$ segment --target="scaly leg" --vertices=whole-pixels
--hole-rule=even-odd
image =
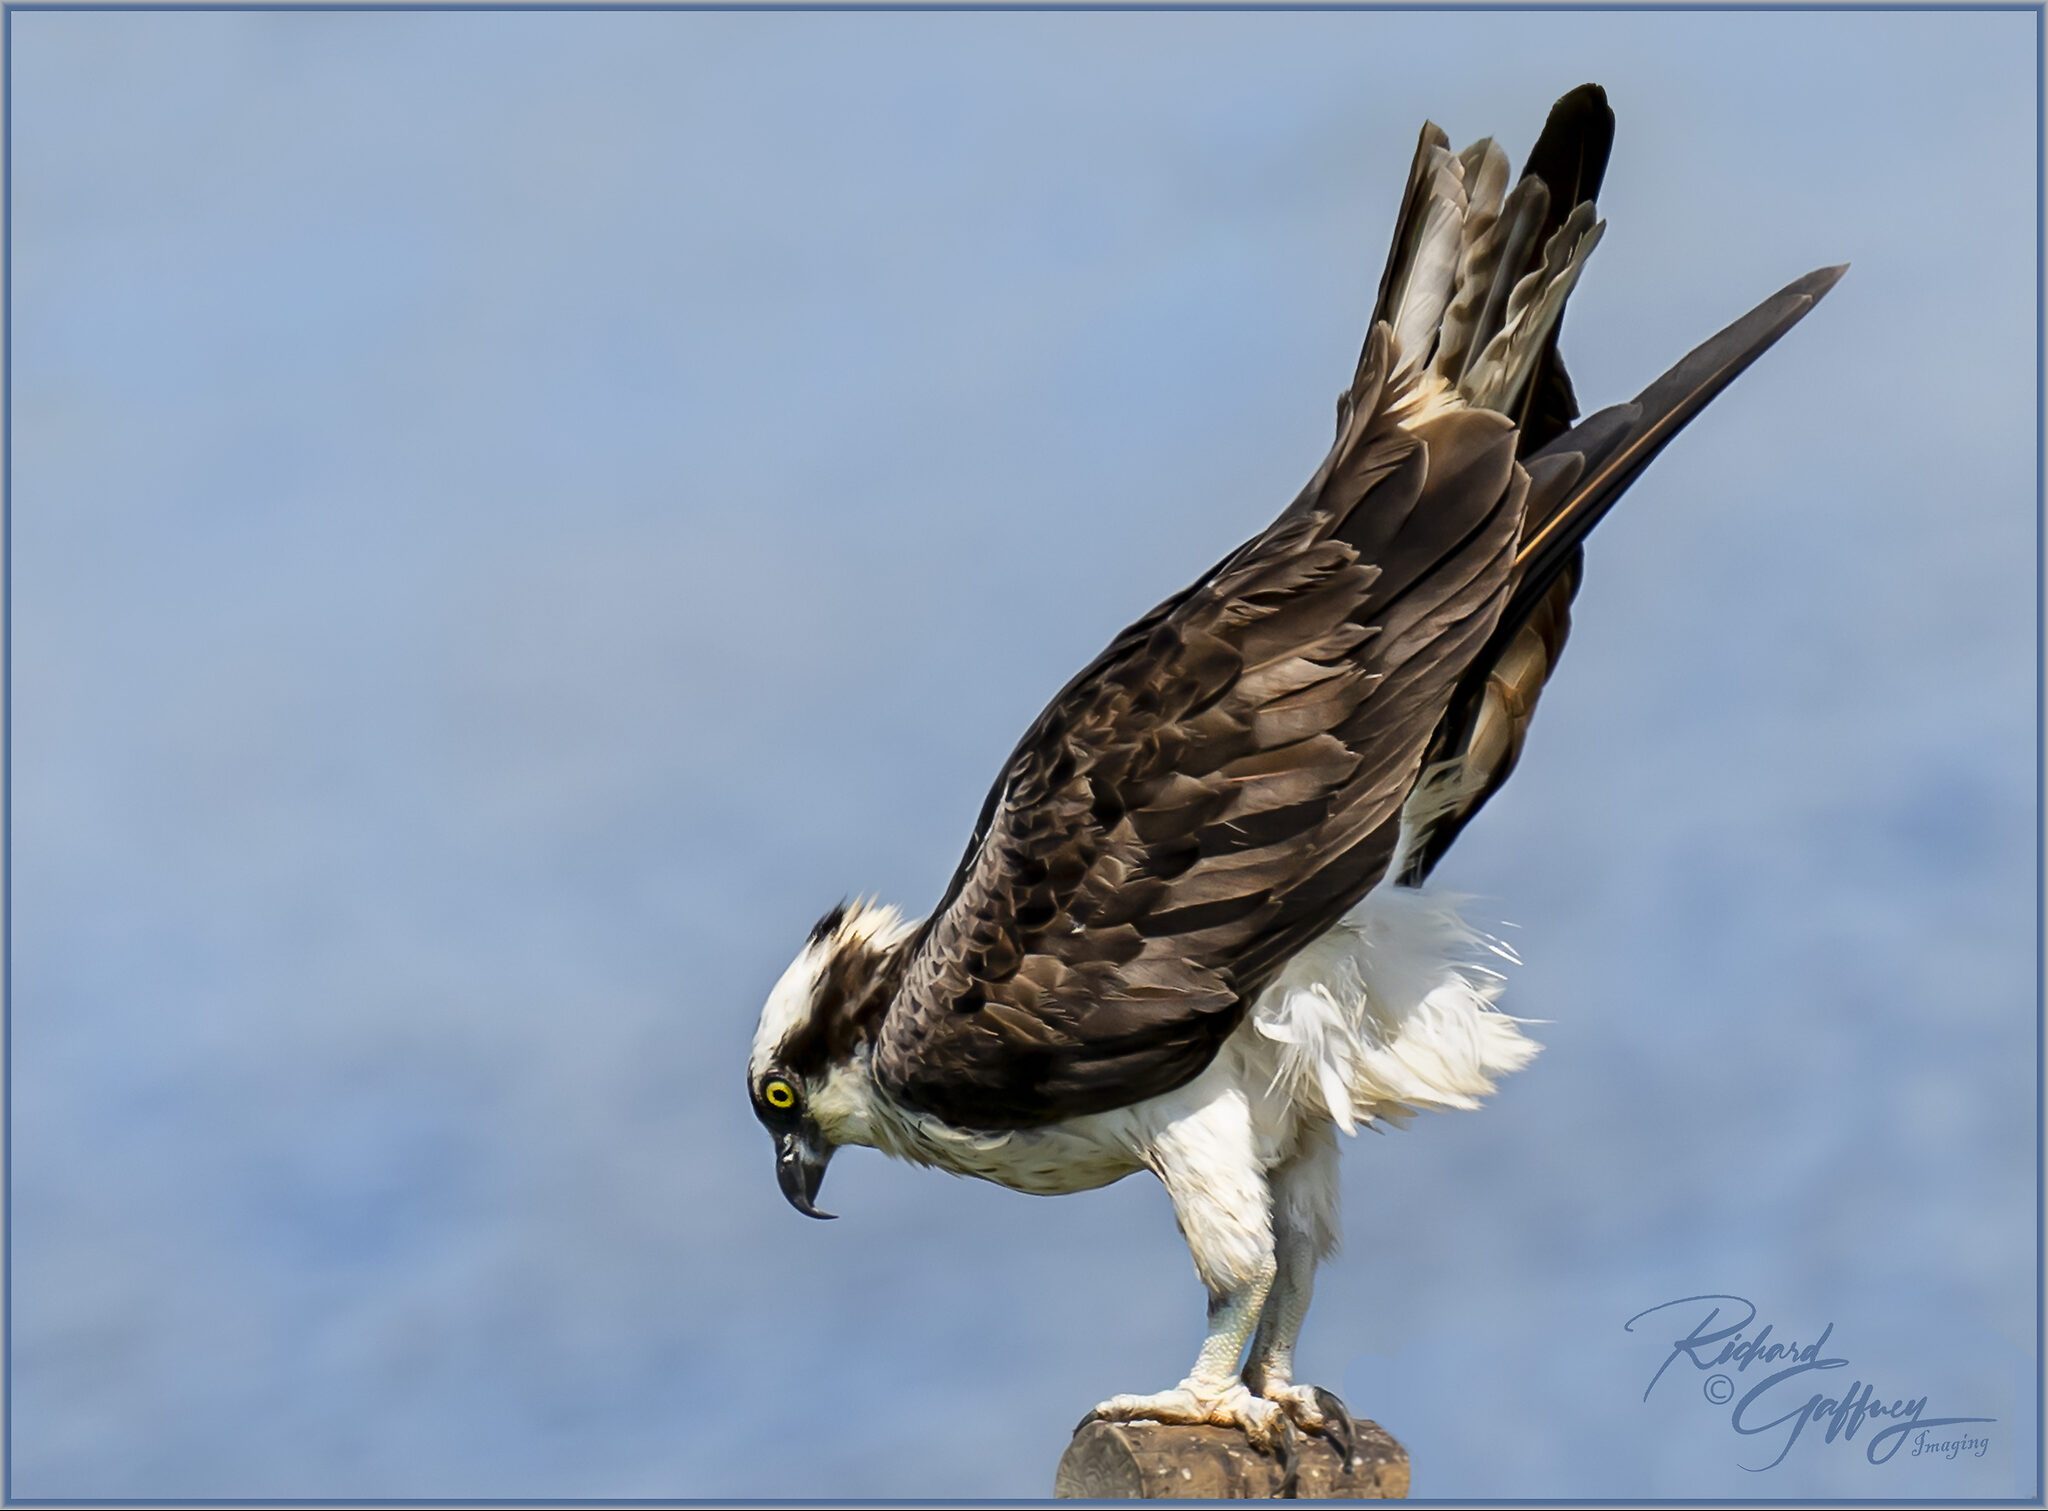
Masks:
[[[1327,1435],[1349,1463],[1355,1448],[1355,1428],[1347,1411],[1335,1395],[1319,1387],[1293,1385],[1293,1352],[1313,1294],[1314,1273],[1320,1260],[1335,1250],[1338,1239],[1337,1151],[1333,1127],[1326,1124],[1303,1137],[1294,1157],[1271,1173],[1272,1219],[1275,1235],[1276,1273],[1243,1376],[1249,1389],[1280,1407],[1298,1426]]]

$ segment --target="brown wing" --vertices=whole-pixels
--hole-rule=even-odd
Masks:
[[[1012,755],[950,889],[918,940],[878,1036],[875,1069],[891,1093],[961,1126],[1020,1127],[1128,1104],[1170,1089],[1200,1073],[1251,998],[1296,950],[1329,927],[1384,875],[1395,849],[1403,806],[1452,689],[1492,629],[1504,602],[1528,484],[1507,418],[1456,407],[1400,424],[1386,412],[1390,330],[1382,323],[1369,341],[1329,460],[1277,524],[1127,631],[1053,699]]]

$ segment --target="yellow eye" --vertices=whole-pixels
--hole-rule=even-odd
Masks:
[[[787,1110],[794,1106],[797,1099],[795,1091],[787,1081],[780,1079],[772,1079],[765,1083],[762,1094],[764,1099],[770,1107],[779,1110]]]

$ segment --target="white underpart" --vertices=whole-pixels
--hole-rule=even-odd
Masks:
[[[1374,891],[1344,920],[1295,956],[1199,1077],[1174,1091],[1130,1106],[1038,1128],[988,1133],[960,1129],[894,1103],[873,1084],[865,1058],[836,1071],[814,1091],[811,1110],[832,1142],[870,1145],[892,1155],[1039,1195],[1091,1189],[1147,1167],[1167,1176],[1168,1165],[1218,1173],[1239,1167],[1263,1195],[1263,1177],[1292,1159],[1305,1138],[1331,1123],[1352,1132],[1360,1122],[1403,1121],[1416,1109],[1468,1109],[1492,1089],[1496,1078],[1526,1065],[1539,1049],[1496,1004],[1511,951],[1464,920],[1451,894],[1388,886]],[[806,957],[799,957],[790,977],[801,977]]]
[[[1401,1122],[1419,1108],[1473,1108],[1499,1077],[1528,1063],[1538,1048],[1496,1004],[1512,952],[1462,919],[1455,896],[1385,885],[1290,961],[1200,1075],[1179,1089],[1131,1106],[1032,1129],[974,1133],[897,1104],[874,1082],[866,1052],[811,1088],[809,1110],[831,1143],[870,1145],[894,1156],[1044,1196],[1090,1189],[1148,1168],[1165,1184],[1210,1304],[1210,1331],[1195,1370],[1178,1390],[1155,1397],[1117,1397],[1100,1408],[1111,1415],[1254,1422],[1247,1412],[1304,1411],[1305,1393],[1291,1387],[1292,1356],[1319,1262],[1336,1248],[1340,1231],[1336,1131],[1379,1120]],[[817,972],[800,957],[787,980],[794,989]],[[1237,1359],[1256,1325],[1242,1381]]]

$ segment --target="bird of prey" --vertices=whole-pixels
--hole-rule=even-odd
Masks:
[[[999,773],[945,894],[921,922],[869,901],[835,907],[822,918],[765,1002],[747,1066],[752,1108],[774,1140],[781,1192],[811,1217],[829,1157],[849,1143],[1040,1196],[1076,1192],[1150,1170],[1167,1188],[1208,1300],[1208,1337],[1178,1387],[1103,1401],[1099,1418],[1231,1424],[1283,1456],[1299,1430],[1348,1431],[1334,1396],[1294,1382],[1292,1357],[1318,1263],[1338,1244],[1338,1132],[1432,1108],[1468,1108],[1537,1051],[1498,1003],[1504,950],[1425,884],[1447,849],[1513,770],[1540,695],[1563,649],[1586,536],[1672,436],[1824,296],[1843,268],[1801,277],[1699,347],[1633,399],[1580,420],[1556,341],[1563,308],[1605,227],[1594,211],[1614,132],[1604,91],[1587,84],[1559,100],[1518,179],[1491,138],[1454,152],[1436,124],[1423,126],[1359,362],[1337,405],[1335,441],[1298,498],[1194,583],[1133,623],[1050,700]]]

